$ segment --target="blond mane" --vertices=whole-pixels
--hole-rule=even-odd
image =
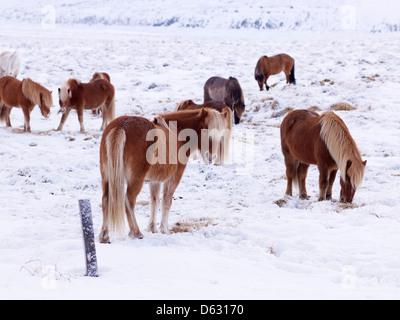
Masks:
[[[331,111],[327,111],[321,115],[321,118],[319,122],[321,126],[320,136],[324,141],[332,157],[336,162],[339,168],[341,175],[341,177],[345,182],[346,178],[347,163],[349,159],[352,163],[350,167],[347,171],[347,174],[350,178],[353,188],[357,189],[360,186],[364,176],[365,166],[362,161],[361,155],[345,124],[336,114]]]
[[[39,105],[41,104],[41,100],[47,107],[51,107],[53,104],[51,91],[50,91],[38,83],[35,82],[30,79],[31,78],[27,78],[22,81],[22,90],[23,94],[36,104]]]

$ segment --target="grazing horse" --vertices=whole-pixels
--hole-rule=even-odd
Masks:
[[[211,101],[207,102],[202,105],[195,104],[192,100],[185,100],[176,106],[176,111],[189,110],[197,110],[203,108],[209,108],[214,109],[218,111],[224,115],[225,123],[225,127],[224,136],[222,137],[216,159],[214,163],[217,164],[223,164],[228,162],[229,158],[229,146],[230,144],[233,120],[233,114],[231,110],[225,103],[217,101]]]
[[[168,216],[172,202],[173,195],[180,181],[187,164],[188,159],[193,152],[200,148],[203,158],[206,162],[213,158],[217,150],[217,145],[225,128],[223,116],[218,111],[210,109],[200,109],[175,112],[163,114],[156,118],[152,122],[144,118],[135,116],[123,116],[116,119],[107,126],[103,134],[100,147],[100,165],[103,195],[102,199],[103,225],[100,234],[100,242],[109,243],[109,228],[121,231],[124,224],[124,215],[126,214],[130,230],[129,237],[143,238],[135,218],[134,211],[136,199],[145,181],[150,182],[151,214],[148,228],[149,232],[156,232],[156,215],[161,185],[163,183],[162,219],[160,228],[162,233],[168,234]],[[127,186],[125,195],[125,181]]]
[[[0,103],[1,107],[0,116],[0,122],[6,122],[6,127],[11,127],[10,114],[12,107],[21,107],[24,114],[24,132],[31,132],[30,123],[30,114],[35,105],[39,105],[42,115],[47,118],[50,113],[50,108],[53,104],[51,91],[48,90],[41,85],[28,78],[21,81],[11,76],[7,76],[0,78]]]
[[[292,182],[298,185],[301,199],[308,199],[305,182],[308,168],[310,164],[317,165],[320,173],[319,180],[319,201],[332,199],[332,187],[338,168],[341,172],[340,179],[341,188],[340,197],[341,201],[351,203],[356,190],[360,185],[362,181],[367,160],[363,162],[360,153],[345,124],[334,112],[328,111],[319,116],[317,113],[307,110],[295,110],[288,114],[283,120],[280,127],[281,141],[281,145],[286,167],[287,185],[286,195],[292,196]]]
[[[104,72],[95,72],[93,75],[91,80],[89,81],[91,82],[97,79],[102,79],[106,80],[111,83],[111,80],[109,74]],[[101,111],[101,108],[96,108],[98,109],[92,109],[92,114],[95,115],[99,115]]]
[[[239,124],[242,115],[245,110],[245,106],[243,93],[239,83],[237,79],[232,77],[226,79],[219,77],[212,77],[207,80],[204,86],[204,103],[211,101],[217,101],[224,102],[234,113],[234,118],[235,124]]]
[[[267,82],[269,76],[277,74],[283,71],[285,74],[287,83],[296,84],[295,75],[294,59],[286,54],[280,54],[270,57],[264,56],[259,59],[256,66],[254,76],[257,81],[261,92],[263,88],[264,83],[268,92],[269,88]]]
[[[59,95],[59,102],[61,110],[63,113],[58,129],[58,131],[62,130],[64,124],[71,110],[72,109],[76,109],[80,126],[80,131],[81,133],[85,132],[83,121],[83,109],[96,109],[101,107],[102,111],[103,119],[102,125],[100,130],[104,130],[107,125],[115,116],[115,103],[114,96],[115,92],[114,87],[108,80],[98,79],[93,80],[88,83],[83,83],[76,79],[68,79],[61,88],[58,89]]]
[[[0,54],[0,77],[7,76],[11,76],[16,78],[18,76],[20,69],[21,61],[19,56],[17,52],[12,52],[6,51]]]

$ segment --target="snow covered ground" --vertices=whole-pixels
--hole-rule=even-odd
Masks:
[[[36,107],[32,113],[31,134],[22,133],[23,115],[19,108],[11,112],[12,129],[0,124],[0,298],[5,299],[391,299],[400,298],[400,139],[400,58],[398,54],[400,33],[370,33],[389,20],[392,27],[399,23],[390,16],[363,24],[360,12],[371,10],[355,1],[357,21],[345,20],[345,24],[328,30],[328,24],[303,23],[299,30],[274,30],[247,25],[237,31],[224,17],[241,16],[234,21],[257,20],[256,7],[262,2],[248,1],[249,5],[225,6],[223,1],[213,2],[223,17],[192,29],[178,23],[166,28],[153,27],[157,18],[166,20],[179,11],[181,16],[190,16],[190,8],[184,6],[177,10],[178,1],[159,2],[154,12],[145,1],[136,1],[135,10],[128,11],[133,2],[121,1],[118,7],[104,0],[90,11],[88,1],[45,1],[31,2],[9,1],[0,5],[0,36],[1,50],[17,50],[25,61],[19,78],[29,77],[52,90],[55,104],[49,119],[44,119]],[[72,76],[87,82],[95,71],[107,71],[116,89],[117,115],[138,115],[151,119],[159,112],[173,110],[179,101],[190,99],[201,103],[204,83],[210,76],[237,77],[245,94],[246,111],[240,124],[234,127],[232,164],[221,166],[204,165],[195,159],[189,164],[175,193],[169,221],[171,235],[146,233],[150,209],[148,185],[144,186],[136,207],[136,216],[145,239],[132,241],[126,233],[112,236],[110,245],[98,243],[97,238],[102,224],[99,152],[101,119],[85,112],[84,119],[87,134],[80,134],[76,113],[71,113],[62,132],[54,131],[59,123],[57,88]],[[318,170],[310,166],[307,184],[310,200],[284,199],[286,184],[283,158],[280,148],[279,127],[286,109],[315,107],[322,112],[340,102],[350,103],[354,110],[336,112],[345,121],[367,164],[363,186],[357,191],[352,206],[338,203],[340,185],[335,181],[332,201],[318,202]],[[296,59],[296,86],[286,85],[283,73],[269,78],[270,91],[260,92],[253,76],[255,64],[261,55],[272,55],[283,51]],[[78,199],[91,199],[100,278],[85,278],[85,264]],[[333,18],[326,12],[340,13],[347,2],[343,1],[339,6],[313,4],[310,10],[313,19],[317,11],[322,22]],[[288,24],[292,25],[304,9],[290,8],[290,1],[284,1],[280,7],[271,7],[271,12],[291,12]],[[207,12],[196,11],[194,22]],[[136,23],[138,16],[149,23]],[[132,17],[129,23],[117,23],[127,18]],[[89,13],[94,17],[90,26]]]

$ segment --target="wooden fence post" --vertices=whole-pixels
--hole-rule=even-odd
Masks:
[[[82,226],[84,243],[85,249],[86,263],[86,267],[87,271],[86,276],[94,277],[98,277],[98,271],[96,254],[94,233],[90,200],[86,199],[82,199],[84,200],[79,200],[79,206],[81,217]]]

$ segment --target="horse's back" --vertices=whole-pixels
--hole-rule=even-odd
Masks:
[[[317,164],[317,157],[316,152],[324,146],[320,134],[321,127],[319,123],[320,116],[315,112],[308,110],[294,110],[287,115],[283,120],[280,127],[282,150],[290,151],[290,154],[301,162],[308,164]]]
[[[214,76],[216,77],[212,77],[207,80],[204,86],[204,103],[210,101],[224,101],[226,93],[226,85],[228,81],[228,80],[221,77]]]
[[[106,101],[110,101],[114,98],[115,92],[114,86],[106,80],[102,79],[96,79],[88,83],[80,85],[81,89],[78,95],[81,95],[86,102],[86,108],[97,107]]]

